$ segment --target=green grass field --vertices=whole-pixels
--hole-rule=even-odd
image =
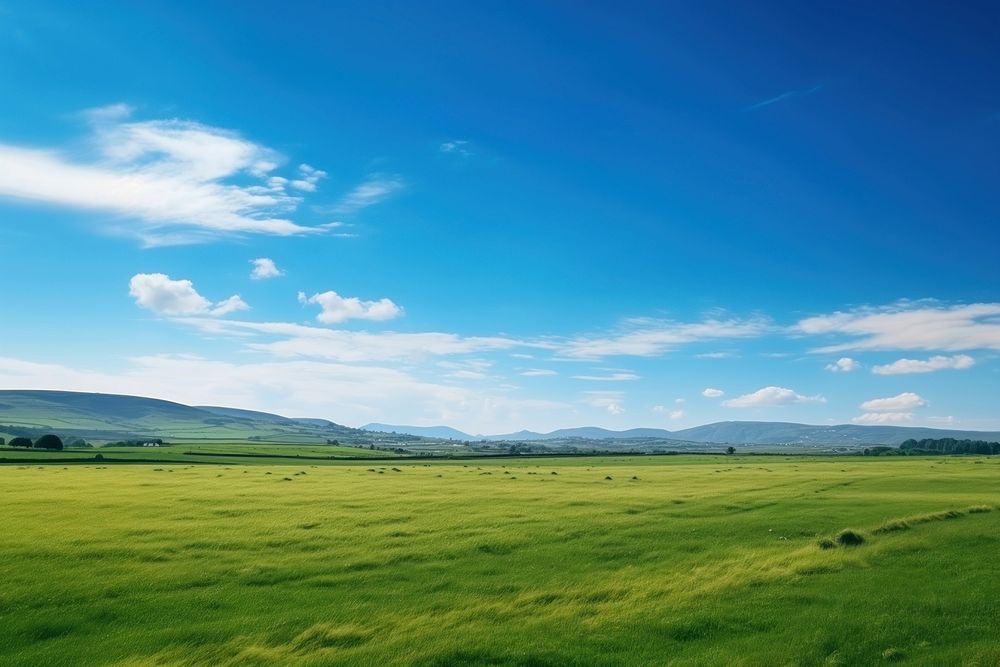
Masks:
[[[107,446],[96,448],[66,449],[59,451],[13,448],[0,448],[0,464],[37,462],[52,463],[61,461],[72,462],[94,462],[98,454],[109,463],[141,462],[207,463],[220,464],[230,462],[243,465],[283,463],[295,465],[297,458],[313,463],[323,459],[354,458],[395,458],[399,455],[388,451],[330,445],[314,445],[242,443],[223,443],[174,444],[157,447],[121,447]]]
[[[0,465],[0,624],[0,665],[473,665],[735,665],[1000,664],[1000,510],[1000,460],[972,458],[671,457],[352,462],[191,465]],[[822,549],[817,543],[848,527],[865,534],[865,545]]]

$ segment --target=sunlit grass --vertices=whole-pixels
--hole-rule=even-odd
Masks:
[[[821,459],[765,457],[640,457],[632,458],[248,465],[0,466],[0,531],[4,545],[0,571],[0,662],[7,664],[233,665],[254,664],[512,664],[867,664],[891,659],[926,664],[997,664],[998,583],[993,565],[1000,542],[1000,462],[987,459]],[[864,536],[863,544],[822,549],[816,542],[850,528]],[[906,530],[881,530],[893,522],[906,522]]]

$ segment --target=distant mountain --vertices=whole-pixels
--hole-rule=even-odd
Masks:
[[[987,432],[916,427],[842,424],[829,426],[779,422],[758,422],[734,421],[715,423],[672,432],[671,437],[690,441],[735,444],[785,444],[789,443],[827,445],[897,445],[908,439],[941,438],[1000,440],[1000,432]]]
[[[477,440],[486,440],[495,441],[499,440],[516,441],[528,441],[548,439],[550,435],[526,430],[522,430],[517,432],[513,433],[486,436],[482,435],[475,436]]]
[[[418,427],[401,425],[367,424],[363,429],[432,437],[477,441],[484,440],[528,441],[578,439],[595,440],[618,440],[653,439],[702,443],[779,445],[790,444],[833,446],[897,445],[908,439],[939,438],[980,439],[1000,441],[1000,432],[987,432],[895,426],[868,426],[849,424],[828,426],[778,422],[733,421],[716,423],[675,431],[653,428],[639,428],[617,431],[596,427],[582,427],[561,429],[546,433],[527,431],[494,435],[470,435],[446,426]]]
[[[376,423],[370,423],[360,427],[361,430],[388,433],[397,433],[422,437],[469,441],[479,440],[480,436],[473,436],[453,428],[445,426],[411,426]]]

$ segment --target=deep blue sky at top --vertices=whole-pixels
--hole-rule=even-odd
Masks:
[[[84,109],[127,102],[138,119],[180,118],[227,129],[330,174],[294,217],[305,225],[329,221],[321,209],[371,174],[391,174],[404,184],[396,195],[347,219],[357,237],[320,239],[245,237],[207,244],[139,249],[134,240],[95,233],[94,214],[0,199],[0,256],[8,269],[24,274],[49,261],[51,277],[5,285],[3,305],[44,321],[115,322],[160,343],[179,334],[139,324],[126,284],[133,273],[158,272],[193,280],[199,291],[220,298],[238,290],[264,319],[304,320],[300,305],[272,285],[234,286],[250,257],[271,256],[287,271],[285,292],[331,290],[368,299],[387,296],[407,309],[392,330],[554,336],[605,330],[630,317],[652,316],[691,320],[718,309],[745,317],[759,312],[788,325],[805,316],[929,297],[947,303],[992,302],[1000,296],[997,228],[1000,132],[1000,6],[995,3],[857,2],[520,2],[140,3],[0,2],[0,143],[73,151],[84,133],[72,115]],[[74,279],[94,285],[95,298],[66,300],[58,311],[43,304]],[[14,350],[33,354],[59,337],[50,330],[33,341],[7,341]],[[120,344],[83,332],[95,352]],[[443,153],[439,146],[458,139],[469,154]]]

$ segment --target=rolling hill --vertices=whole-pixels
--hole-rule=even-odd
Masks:
[[[0,390],[0,432],[37,434],[43,432],[54,432],[98,440],[114,440],[154,437],[176,442],[215,440],[219,441],[246,440],[313,443],[336,439],[347,442],[371,438],[369,434],[324,420],[299,420],[266,413],[228,408],[194,407],[163,400],[132,396],[58,391],[38,391]]]

